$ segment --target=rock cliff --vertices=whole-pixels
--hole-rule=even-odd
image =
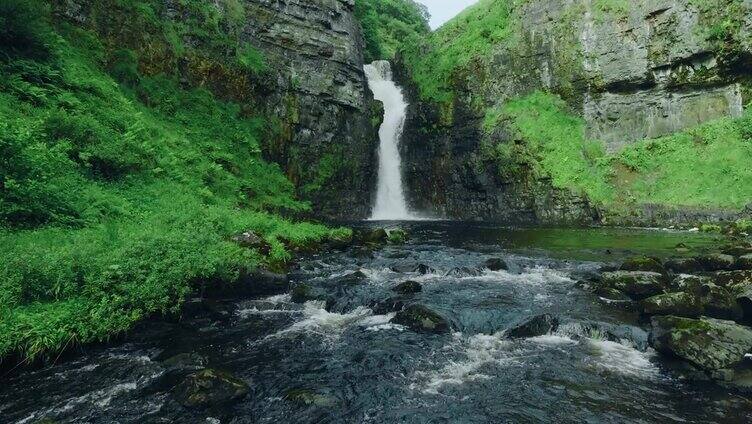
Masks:
[[[376,178],[375,161],[381,105],[374,101],[363,72],[364,40],[354,10],[354,0],[217,0],[213,2],[200,2],[169,0],[150,0],[128,3],[112,1],[60,0],[53,3],[56,16],[82,27],[95,30],[110,45],[108,50],[125,49],[135,52],[140,73],[147,76],[162,74],[179,79],[184,86],[208,89],[217,97],[239,103],[246,115],[265,117],[268,129],[261,152],[264,158],[278,163],[297,187],[300,197],[311,201],[315,215],[330,218],[357,219],[368,215]],[[237,57],[249,50],[255,67],[264,68],[252,74],[236,67]]]
[[[540,89],[563,97],[572,113],[584,119],[586,136],[602,142],[606,151],[615,154],[634,142],[671,134],[719,117],[739,117],[751,97],[752,41],[752,2],[745,0],[718,0],[707,2],[688,0],[644,0],[631,2],[592,0],[531,0],[510,5],[508,37],[495,43],[484,57],[472,60],[451,73],[451,104],[437,104],[421,96],[413,81],[411,63],[402,62],[402,82],[411,87],[411,101],[415,106],[407,122],[404,146],[406,179],[412,203],[421,208],[435,207],[439,214],[454,218],[480,218],[509,222],[556,223],[593,222],[599,215],[584,197],[553,187],[550,181],[527,172],[512,178],[502,177],[482,153],[484,136],[495,143],[515,143],[515,133],[502,129],[484,135],[481,127],[486,110]],[[505,3],[488,1],[483,8]]]

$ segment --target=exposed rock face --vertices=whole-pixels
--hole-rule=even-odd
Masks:
[[[392,323],[403,325],[417,332],[434,333],[447,333],[451,330],[448,322],[440,315],[424,306],[415,304],[417,305],[412,305],[401,311],[392,319]]]
[[[656,0],[610,3],[587,0],[530,0],[513,6],[513,42],[501,42],[484,59],[453,76],[454,101],[449,112],[420,102],[415,88],[408,91],[413,108],[409,111],[403,143],[403,162],[409,201],[415,209],[434,209],[437,214],[452,218],[559,224],[564,223],[587,223],[599,219],[598,214],[585,199],[568,191],[554,188],[551,181],[528,175],[516,178],[502,178],[481,153],[481,122],[485,109],[538,90],[546,90],[562,96],[573,112],[585,118],[587,136],[604,142],[607,151],[615,152],[638,140],[666,135],[719,117],[740,115],[752,92],[748,70],[752,64],[749,17],[752,3],[738,0],[718,0],[719,8],[728,10],[736,25],[734,42],[722,48],[707,35],[715,19],[690,0]],[[734,212],[664,208],[660,205],[642,205],[635,213],[634,223],[688,222],[694,219],[734,218]],[[491,136],[494,143],[514,143],[515,134],[500,129]],[[399,77],[403,85],[411,85],[405,70]]]
[[[363,70],[363,41],[360,26],[354,15],[353,0],[287,1],[245,0],[248,19],[244,33],[248,41],[263,51],[274,69],[275,80],[264,101],[268,114],[281,118],[282,136],[267,145],[266,153],[283,167],[291,179],[302,189],[300,194],[312,200],[315,211],[324,216],[338,218],[364,218],[370,213],[371,195],[375,188],[377,135],[381,114],[381,105],[373,100]],[[314,182],[320,182],[325,188],[309,186]]]
[[[315,214],[325,217],[349,219],[365,218],[370,212],[371,194],[376,184],[376,154],[378,143],[378,127],[382,114],[382,104],[373,100],[363,69],[364,42],[360,25],[354,15],[354,0],[283,1],[239,0],[244,11],[239,30],[226,31],[229,46],[250,46],[262,52],[267,71],[252,77],[238,72],[222,61],[234,57],[234,52],[203,44],[199,36],[178,41],[195,48],[195,52],[185,57],[164,57],[158,46],[153,48],[152,57],[141,57],[141,68],[148,68],[150,74],[167,73],[178,76],[181,82],[190,86],[206,88],[218,97],[242,104],[244,114],[266,117],[268,133],[264,138],[262,153],[265,158],[278,163],[297,187],[301,197],[311,201]],[[126,18],[122,28],[109,28],[119,22],[107,14],[98,12],[105,2],[90,0],[67,0],[53,5],[56,13],[81,25],[99,31],[122,48],[138,49],[161,35],[149,34],[143,40],[140,34],[130,34]],[[182,2],[175,0],[153,1],[158,20],[168,25],[189,25],[187,15],[191,13]],[[206,2],[223,14],[227,6],[225,1]],[[131,14],[130,8],[118,9],[120,2],[112,2],[113,13]]]

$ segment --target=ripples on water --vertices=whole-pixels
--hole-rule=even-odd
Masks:
[[[136,331],[126,342],[112,347],[92,348],[78,358],[46,369],[6,377],[0,392],[0,422],[32,423],[45,416],[61,422],[122,423],[177,422],[216,423],[345,422],[349,423],[526,422],[749,422],[751,409],[747,399],[710,384],[692,384],[673,378],[663,360],[647,347],[647,335],[633,314],[603,303],[580,289],[576,281],[604,264],[630,253],[673,254],[671,248],[680,241],[699,249],[710,241],[704,236],[679,233],[605,230],[509,230],[448,224],[414,224],[412,241],[406,246],[385,248],[369,260],[358,260],[345,253],[326,254],[305,260],[294,280],[322,288],[332,297],[328,307],[323,300],[294,305],[289,294],[233,303],[234,313],[229,320],[198,318],[177,324],[153,322]],[[233,406],[209,410],[186,410],[174,401],[163,381],[168,373],[162,359],[192,351],[205,357],[210,367],[225,369],[251,384],[250,396]],[[454,330],[448,335],[420,335],[390,321],[395,314],[375,315],[373,305],[394,295],[390,288],[408,279],[421,282],[424,291],[410,298],[446,316]],[[522,340],[507,340],[504,331],[527,317],[546,312],[560,317],[563,325],[553,334]],[[502,256],[510,265],[510,271],[485,271],[479,276],[444,276],[452,267],[476,267],[489,257]],[[332,283],[338,277],[359,269],[368,277],[363,283],[345,286]],[[395,272],[392,268],[420,263],[437,270],[427,275]],[[314,400],[309,406],[285,399],[290,389],[307,390]]]

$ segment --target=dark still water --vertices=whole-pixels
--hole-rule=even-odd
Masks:
[[[605,264],[636,253],[664,256],[676,255],[676,244],[683,243],[696,254],[715,242],[713,236],[683,232],[600,229],[586,230],[537,229],[513,230],[454,223],[406,224],[411,234],[410,243],[374,252],[373,256],[348,252],[325,254],[304,260],[292,280],[307,283],[329,300],[294,304],[289,294],[216,306],[216,314],[175,323],[150,323],[117,346],[87,349],[80,357],[48,368],[4,377],[0,383],[0,422],[33,423],[45,417],[60,423],[357,423],[646,422],[751,422],[752,405],[746,398],[710,383],[692,383],[680,380],[665,361],[647,347],[647,335],[634,314],[606,304],[578,287],[577,281]],[[190,353],[195,362],[227,371],[250,384],[250,394],[234,405],[210,409],[186,409],[174,399],[169,376],[174,363],[164,359]],[[422,283],[423,291],[403,298],[406,304],[420,303],[444,316],[453,326],[450,335],[418,334],[389,321],[395,314],[379,314],[375,305],[396,295],[391,289],[408,278]],[[524,319],[542,313],[557,315],[563,323],[555,334],[510,341],[501,333]],[[491,256],[507,260],[510,271],[484,271],[478,275],[444,275],[455,267],[476,268]],[[341,276],[359,269],[368,277],[355,284],[341,284]],[[424,275],[409,271],[419,263],[435,270]],[[619,338],[603,337],[607,331]]]

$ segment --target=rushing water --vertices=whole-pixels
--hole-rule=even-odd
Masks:
[[[81,355],[48,368],[3,377],[0,393],[0,422],[32,423],[45,416],[62,423],[360,423],[639,422],[643,423],[690,422],[751,422],[752,406],[747,399],[710,383],[695,384],[678,379],[671,364],[647,347],[645,330],[632,313],[607,304],[581,289],[576,281],[606,263],[615,262],[630,254],[672,255],[677,242],[686,243],[694,253],[703,251],[713,240],[707,235],[660,231],[616,230],[513,230],[454,223],[409,224],[412,239],[407,245],[388,247],[369,256],[352,252],[329,253],[305,259],[293,279],[319,288],[330,301],[294,304],[286,294],[260,299],[221,303],[212,307],[212,312],[179,323],[149,322],[119,345],[86,349]],[[170,368],[163,360],[182,352],[202,355],[210,367],[228,370],[251,385],[251,393],[237,404],[208,410],[188,410],[175,401],[165,378]],[[423,304],[447,317],[454,331],[444,335],[419,334],[389,322],[393,314],[376,314],[374,305],[395,295],[390,289],[407,278],[421,282],[424,291],[404,301]],[[543,312],[558,315],[564,324],[556,333],[524,340],[507,340],[501,332],[524,319]],[[489,257],[502,257],[510,264],[510,271],[484,271],[479,275],[444,275],[454,267],[477,267]],[[369,278],[357,284],[343,284],[338,277],[359,269]],[[307,390],[309,404],[289,400],[290,390]],[[423,276],[408,271],[420,262],[436,270]]]
[[[403,190],[399,144],[406,116],[407,104],[401,89],[393,82],[391,67],[389,61],[376,61],[364,67],[370,88],[374,94],[374,98],[384,103],[384,119],[379,131],[380,144],[379,149],[379,164],[377,194],[371,220],[410,220],[419,218],[409,211]]]

